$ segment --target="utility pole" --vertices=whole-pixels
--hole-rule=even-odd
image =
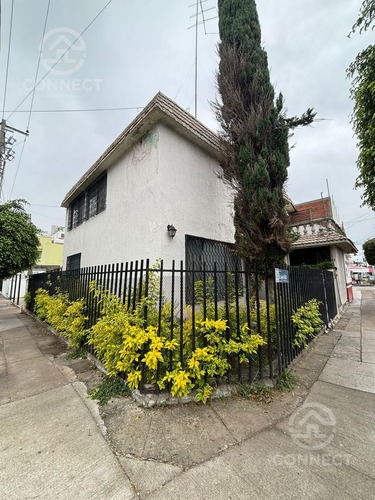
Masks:
[[[0,195],[2,192],[3,184],[6,162],[14,160],[15,154],[12,147],[16,141],[13,135],[14,132],[19,133],[26,136],[29,136],[29,131],[24,132],[8,125],[7,124],[5,119],[2,119],[0,127]],[[10,131],[10,135],[6,134]]]

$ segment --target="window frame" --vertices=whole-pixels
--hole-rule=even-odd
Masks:
[[[66,263],[66,270],[69,271],[77,270],[81,268],[81,256],[82,256],[81,252],[67,256]],[[77,266],[71,267],[72,262],[74,262],[74,259],[77,259],[79,264],[78,263],[78,268]]]
[[[107,173],[106,171],[101,174],[82,192],[69,204],[68,211],[68,232],[81,225],[85,221],[97,215],[106,209],[107,191]],[[94,201],[94,202],[90,208],[90,201]]]

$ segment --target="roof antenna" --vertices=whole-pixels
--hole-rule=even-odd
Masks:
[[[331,198],[331,196],[330,191],[328,178],[326,178],[327,189],[329,198]]]
[[[321,197],[323,208],[324,216],[326,224],[326,228],[327,232],[329,230],[328,226],[328,222],[327,215],[324,202],[323,196],[323,192],[321,192]]]
[[[211,17],[208,19],[205,18],[205,13],[212,10],[217,9],[216,6],[208,8],[204,10],[202,4],[209,0],[197,0],[196,3],[190,5],[189,7],[196,7],[196,13],[189,17],[191,18],[195,18],[195,23],[187,29],[195,28],[195,74],[194,97],[195,104],[194,109],[194,115],[197,119],[198,109],[198,35],[199,25],[203,24],[204,28],[205,35],[210,34],[217,34],[215,33],[208,33],[206,27],[206,22],[213,19],[217,19],[218,15]]]

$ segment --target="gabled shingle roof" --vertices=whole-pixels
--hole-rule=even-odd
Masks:
[[[346,253],[357,253],[358,251],[353,242],[349,239],[343,235],[333,230],[327,231],[318,232],[314,234],[305,235],[301,235],[297,241],[292,245],[292,249],[308,248],[318,246],[332,245],[333,244],[337,246]]]

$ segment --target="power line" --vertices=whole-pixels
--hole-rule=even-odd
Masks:
[[[204,29],[205,34],[207,34],[205,18],[204,13],[205,12],[203,8],[202,1],[203,0],[200,0],[200,5],[201,13],[203,21]],[[216,7],[211,8],[213,9]],[[209,10],[211,9],[206,9]]]
[[[50,113],[73,112],[91,112],[112,111],[135,110],[141,110],[145,107],[117,107],[113,108],[99,108],[77,109],[63,109],[41,110],[32,110],[31,113]],[[28,113],[31,111],[27,110],[14,110],[11,114],[18,113]],[[9,112],[11,111],[7,111],[5,112]]]
[[[60,206],[55,206],[40,204],[35,204],[29,203],[30,206],[44,207],[53,208],[62,208],[60,209],[64,208]]]
[[[11,9],[10,25],[9,34],[8,48],[7,61],[6,67],[5,84],[4,91],[3,106],[2,119],[4,119],[4,113],[6,100],[7,86],[8,78],[9,66],[11,47],[12,29],[13,21],[14,1],[15,0],[12,0]]]
[[[371,210],[368,211],[368,212],[357,217],[348,221],[344,222],[344,224],[348,224],[350,223],[371,215],[373,215],[373,211]]]
[[[51,67],[45,74],[31,90],[19,104],[13,112],[9,115],[7,119],[8,119],[12,116],[14,112],[18,110],[19,108],[25,101],[47,76],[52,70],[64,57],[71,48],[77,41],[90,27],[95,21],[110,4],[114,0],[109,0],[107,3],[99,12],[94,18],[86,27],[76,38],[67,49],[55,63]]]
[[[62,222],[63,220],[63,218],[56,217],[43,214],[32,211],[29,211],[31,214],[40,216],[55,220],[57,223],[57,221]]]
[[[36,85],[39,72],[39,70],[41,58],[43,47],[43,43],[41,43],[37,65],[34,82],[34,87],[32,91],[32,96],[29,115],[26,130],[29,130],[33,105],[35,96]],[[42,39],[40,40],[44,40],[49,13],[50,5],[50,0],[48,0],[44,25]]]

